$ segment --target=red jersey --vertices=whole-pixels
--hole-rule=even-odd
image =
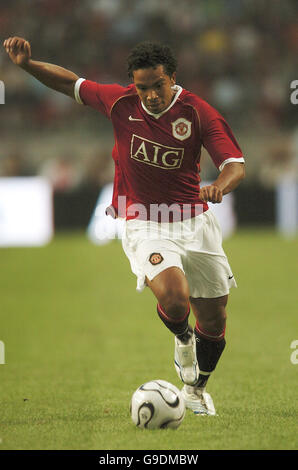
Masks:
[[[133,84],[125,87],[116,84],[110,85],[102,85],[88,80],[78,79],[75,88],[75,97],[78,102],[93,107],[112,121],[115,138],[115,144],[112,154],[115,164],[114,190],[112,203],[117,213],[119,209],[119,196],[126,196],[126,214],[118,213],[120,217],[133,218],[139,215],[128,209],[132,206],[139,205],[144,206],[148,214],[146,218],[150,218],[150,205],[166,204],[167,206],[178,205],[182,213],[189,212],[189,216],[195,215],[195,209],[199,204],[203,211],[208,209],[208,204],[199,200],[200,180],[200,158],[202,145],[206,148],[215,165],[220,171],[227,162],[244,162],[241,150],[230,128],[225,120],[217,111],[201,98],[179,86],[175,87],[176,93],[169,107],[160,114],[150,113],[141,101]]]

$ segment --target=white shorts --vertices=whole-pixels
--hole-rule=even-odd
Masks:
[[[146,275],[150,281],[164,270],[170,267],[179,267],[184,273],[188,282],[191,297],[215,298],[228,294],[231,287],[238,287],[222,247],[222,238],[221,229],[212,211],[209,209],[203,213],[191,219],[179,222],[167,223],[160,223],[135,219],[125,221],[122,241],[123,249],[130,262],[132,271],[137,277],[137,290],[142,291],[146,285],[145,280]]]

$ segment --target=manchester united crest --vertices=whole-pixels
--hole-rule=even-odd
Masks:
[[[178,118],[176,121],[172,122],[172,128],[173,136],[178,139],[180,140],[184,140],[190,137],[191,133],[191,125],[192,123],[184,118]]]
[[[149,260],[152,265],[156,265],[161,263],[163,260],[163,258],[160,253],[152,253],[149,258]]]

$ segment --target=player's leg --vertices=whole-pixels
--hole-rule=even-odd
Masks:
[[[161,272],[151,280],[146,277],[146,282],[158,301],[157,308],[157,312],[161,320],[172,333],[175,334],[175,365],[178,375],[184,383],[193,384],[197,382],[199,371],[196,356],[195,340],[192,328],[188,325],[188,319],[190,311],[189,298],[189,290],[187,281],[185,275],[181,269],[174,266],[166,269]]]
[[[216,366],[225,346],[225,337],[226,306],[229,292],[231,287],[235,287],[236,283],[221,243],[222,238],[219,224],[213,214],[209,210],[199,216],[202,222],[195,231],[191,245],[186,239],[184,246],[187,254],[184,263],[184,269],[189,285],[191,306],[197,321],[195,329],[197,359],[199,364],[200,373],[198,382],[193,387],[183,386],[183,392],[187,407],[199,414],[215,414],[214,406],[211,398],[205,389],[209,376]]]
[[[174,334],[182,334],[188,329],[189,303],[189,292],[187,280],[182,270],[177,267],[169,267],[160,273],[150,281],[146,276],[146,283],[158,300],[157,310],[161,319]]]
[[[150,288],[158,301],[157,312],[160,318],[166,326],[175,336],[175,365],[178,375],[184,383],[193,384],[198,380],[198,369],[193,331],[188,324],[188,319],[190,310],[189,299],[190,294],[181,257],[183,252],[173,240],[160,238],[159,227],[155,224],[150,224],[145,221],[133,221],[126,224],[122,241],[124,250],[130,261],[132,270],[137,276],[137,288],[140,292],[146,285]]]
[[[196,339],[196,353],[199,366],[199,377],[197,383],[193,385],[184,385],[182,392],[187,408],[191,409],[196,414],[200,414],[215,415],[216,413],[212,398],[206,391],[206,385],[211,373],[213,372],[225,347],[225,334],[226,312],[225,308],[227,303],[228,295],[215,298],[190,298],[192,309],[196,318],[196,322],[194,334]]]
[[[225,337],[226,317],[227,319],[226,308],[228,299],[228,295],[215,298],[190,298],[192,309],[196,319],[195,331],[197,360],[198,360],[200,372],[199,379],[196,385],[201,388],[205,388],[210,375],[215,369],[217,364],[226,345]]]

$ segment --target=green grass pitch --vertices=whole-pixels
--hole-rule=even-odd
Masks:
[[[1,319],[0,339],[5,345],[5,364],[0,364],[0,449],[87,449],[116,450],[285,449],[297,449],[297,392],[298,364],[291,363],[291,342],[298,339],[297,296],[297,240],[284,240],[272,231],[244,230],[225,241],[224,245],[238,283],[238,289],[232,290],[228,307],[227,346],[217,368],[209,382],[208,390],[212,395],[218,413],[216,417],[195,416],[189,410],[179,429],[148,431],[135,428],[129,416],[129,404],[132,393],[141,384],[152,379],[165,379],[180,387],[173,363],[173,337],[159,320],[155,311],[156,303],[148,289],[141,294],[135,291],[136,282],[119,242],[115,241],[103,247],[93,246],[83,233],[60,234],[45,248],[1,249],[0,292]]]

